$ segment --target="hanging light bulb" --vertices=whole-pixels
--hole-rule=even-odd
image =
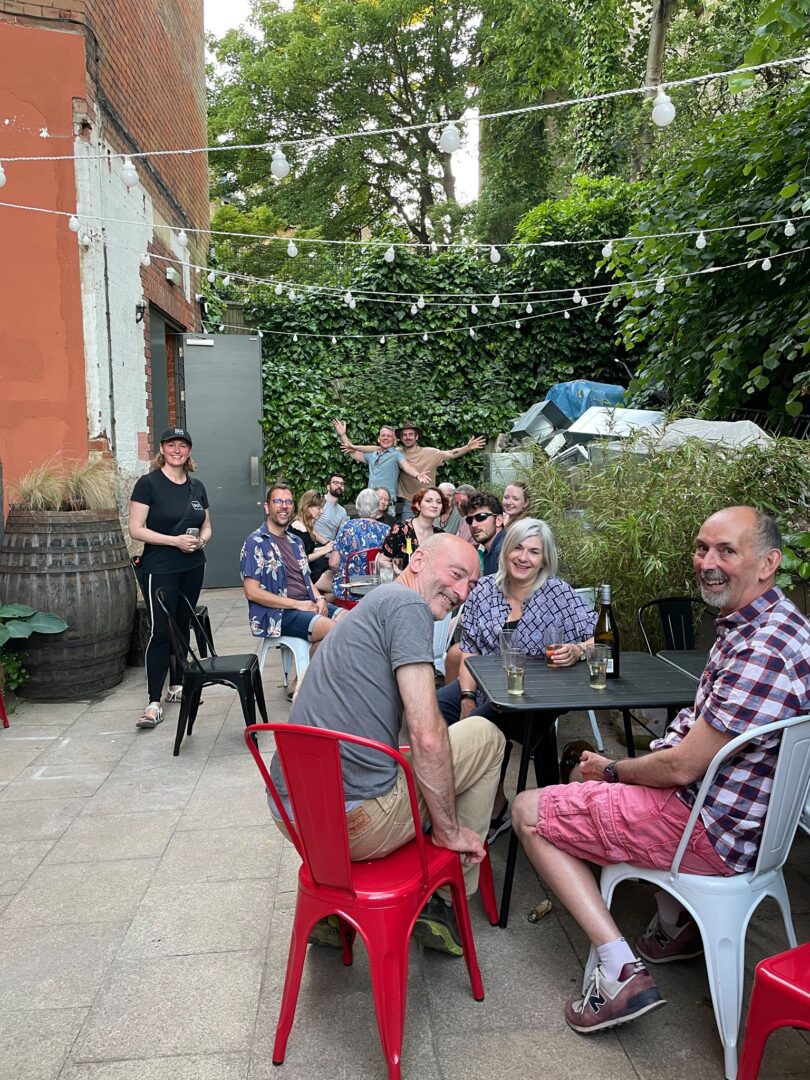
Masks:
[[[521,324],[520,320],[515,319],[515,328],[519,330],[521,326]]]
[[[263,332],[260,328],[258,331],[258,337],[260,340],[263,339]]]
[[[699,250],[705,249],[707,242],[705,235],[702,230],[698,235],[695,242],[695,247]]]
[[[187,234],[183,228],[176,235],[177,244],[184,249],[188,247],[189,240]]]
[[[472,326],[469,329],[469,335],[471,338],[475,338],[476,336],[475,330]]]
[[[533,306],[530,302],[525,305],[526,306],[525,310],[526,314],[532,314],[533,310]]]
[[[501,257],[500,253],[496,247],[492,246],[490,250],[489,258],[491,263],[496,264],[501,261]]]
[[[225,286],[229,286],[231,282],[231,277],[229,274],[224,277],[223,281],[223,285]]]
[[[296,343],[298,342],[298,335],[299,334],[295,333],[293,335],[293,342]]]
[[[588,297],[583,296],[581,299],[581,306],[583,307],[587,307],[589,302],[587,298]]]
[[[425,307],[425,298],[421,295],[417,298],[416,304],[417,308],[422,309]]]
[[[564,318],[567,320],[571,319],[570,318],[570,313],[568,310],[564,311]]]
[[[607,259],[611,258],[613,253],[612,241],[608,240],[606,244],[603,247],[601,252],[603,257]]]
[[[129,188],[136,186],[139,181],[138,173],[130,157],[126,156],[124,160],[121,171],[121,178],[126,187]]]
[[[385,335],[381,335],[379,340],[380,344],[384,345],[386,343],[386,339]]]
[[[395,250],[392,244],[386,250],[383,255],[383,257],[386,263],[393,263],[395,256]]]
[[[500,307],[501,303],[500,297],[497,293],[493,298],[491,302],[492,307],[496,308],[496,309]]]
[[[151,256],[147,253],[143,253],[140,258],[140,265],[145,268],[148,268],[151,264]]]
[[[83,233],[78,236],[79,243],[82,247],[86,249],[90,247],[92,242],[92,239],[90,235],[86,233]]]
[[[669,97],[663,89],[659,87],[653,104],[652,115],[653,122],[658,126],[663,128],[669,126],[675,118],[676,110],[674,105]]]
[[[281,145],[277,144],[273,153],[270,168],[271,173],[274,178],[278,180],[284,179],[290,173],[290,166],[285,156]]]
[[[336,336],[332,335],[331,339],[331,343],[333,346],[337,344],[337,341]]]
[[[350,310],[354,310],[356,308],[357,304],[357,303],[356,299],[352,296],[349,302],[349,306]]]
[[[692,281],[691,277],[687,277],[685,281],[685,283],[686,287],[687,287],[691,286],[692,282]]]
[[[276,284],[274,291],[276,296],[281,296],[283,292],[283,287],[280,282]]]
[[[768,271],[771,269],[772,265],[771,259],[767,256],[762,262],[761,266],[763,271]]]
[[[216,274],[213,270],[208,273],[207,278],[208,282],[212,284],[216,282]]]
[[[461,135],[459,129],[452,121],[443,128],[439,141],[439,148],[442,153],[451,154],[455,153],[460,148],[461,142]]]
[[[572,297],[574,303],[579,304],[581,301],[581,295],[578,290],[575,290]]]
[[[353,298],[351,291],[347,291],[344,295],[344,303],[349,307]]]
[[[0,163],[0,188],[4,187],[6,183],[6,175],[3,168],[2,163]]]
[[[427,342],[428,340],[428,335],[426,331],[424,334],[423,332],[422,338],[423,342]]]
[[[220,333],[224,333],[225,331],[225,325],[221,323],[218,327],[219,334]]]
[[[655,292],[658,294],[662,294],[665,289],[665,280],[663,277],[659,277],[656,283],[655,288]]]
[[[430,245],[430,249],[431,253],[435,255],[438,251],[438,246],[437,241],[433,240]]]
[[[412,315],[416,315],[419,309],[418,308],[416,304],[415,303],[411,305],[410,312]]]
[[[796,228],[791,220],[787,220],[787,221],[784,227],[784,234],[788,239],[794,236],[796,232]],[[1,172],[1,166],[0,169]]]
[[[470,310],[472,315],[477,315],[479,310],[476,304],[472,304]]]
[[[290,288],[288,292],[288,297],[290,301],[295,301],[296,299],[296,294],[294,289]]]
[[[287,246],[287,255],[292,258],[296,257],[298,254],[298,249],[293,240],[291,239]]]
[[[78,217],[74,214],[75,215],[71,215],[68,221],[68,229],[74,233],[78,233],[80,229],[80,222]]]

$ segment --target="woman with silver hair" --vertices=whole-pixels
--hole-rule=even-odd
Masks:
[[[377,519],[380,507],[380,501],[375,491],[369,487],[360,491],[355,500],[355,504],[359,517],[345,521],[338,531],[330,558],[330,566],[334,572],[332,589],[336,598],[343,599],[347,596],[347,582],[352,575],[363,575],[366,571],[365,554],[359,554],[370,548],[380,548],[391,527]]]
[[[451,724],[471,714],[484,715],[503,728],[506,718],[487,705],[464,661],[468,655],[491,655],[500,653],[500,632],[504,629],[516,629],[515,647],[525,649],[529,656],[545,657],[545,640],[551,627],[561,626],[564,642],[554,649],[552,665],[560,667],[573,665],[585,657],[584,645],[592,639],[596,615],[568,584],[557,577],[558,555],[552,531],[546,522],[535,518],[523,518],[506,530],[497,572],[481,579],[464,606],[460,644],[462,659],[459,677],[436,693],[446,723]],[[493,809],[490,840],[509,827],[511,822],[508,805],[501,782]]]

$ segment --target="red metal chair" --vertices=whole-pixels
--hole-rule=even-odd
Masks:
[[[335,913],[341,920],[344,964],[351,964],[353,936],[359,932],[367,948],[379,1032],[390,1080],[399,1080],[407,987],[408,948],[415,921],[431,894],[441,885],[449,885],[474,999],[481,1001],[484,997],[467,904],[459,854],[436,846],[423,836],[411,767],[400,752],[369,739],[328,730],[283,723],[250,725],[244,737],[284,824],[302,860],[298,878],[298,892],[280,1013],[272,1058],[274,1064],[282,1065],[294,1016],[309,935],[318,920]],[[393,759],[405,771],[416,834],[411,841],[380,859],[352,862],[345,821],[344,794],[340,760],[340,743],[368,747]],[[283,806],[258,747],[258,736],[266,731],[273,734],[287,785],[295,826]]]
[[[10,726],[1,687],[0,689],[0,720],[4,729]]]
[[[356,560],[358,556],[365,556],[365,567],[367,573],[371,564],[380,552],[382,547],[374,547],[365,549],[359,549],[348,554],[344,559],[338,572],[338,576],[334,580],[345,587],[347,594],[349,593],[349,566],[352,560]],[[352,599],[349,595],[342,597],[335,595],[334,602],[335,606],[350,610],[359,603],[359,599]]]
[[[736,1080],[757,1080],[767,1038],[772,1032],[781,1027],[792,1027],[810,1030],[810,942],[765,959],[757,965],[746,1024],[744,1042]]]

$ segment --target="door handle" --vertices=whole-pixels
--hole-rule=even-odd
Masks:
[[[259,486],[259,461],[258,456],[250,456],[250,486]]]

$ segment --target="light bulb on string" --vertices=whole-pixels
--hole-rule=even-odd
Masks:
[[[575,290],[572,297],[573,302],[577,304],[581,303],[581,295],[579,290]]]
[[[500,307],[501,303],[500,297],[497,293],[493,298],[491,302],[491,306],[496,309]]]
[[[435,255],[438,251],[438,246],[437,241],[433,240],[430,245],[431,254]]]
[[[606,244],[603,247],[601,253],[604,258],[608,259],[612,257],[613,251],[612,241],[608,240]]]
[[[337,344],[337,341],[336,336],[332,335],[331,339],[331,343],[333,346]]]
[[[126,156],[124,159],[121,171],[121,178],[126,187],[129,188],[136,186],[139,182],[139,178],[137,170],[130,157]]]
[[[274,291],[276,296],[281,296],[283,292],[283,286],[280,282],[276,284]]]
[[[140,258],[140,265],[145,268],[148,268],[151,264],[151,256],[147,253],[143,253]]]
[[[381,335],[379,340],[380,344],[384,345],[386,343],[386,339],[385,335]]]
[[[274,178],[278,180],[284,179],[290,172],[290,166],[285,156],[281,145],[277,144],[273,153],[270,168],[271,173]]]
[[[264,335],[262,330],[260,328],[258,331],[258,337],[260,340],[264,338],[263,337]]]
[[[3,168],[2,163],[0,163],[0,188],[4,187],[6,183],[6,175]]]
[[[705,235],[702,230],[698,235],[695,242],[695,247],[699,250],[703,250],[707,245],[707,241]]]
[[[476,336],[475,330],[472,326],[469,329],[469,335],[471,338],[475,338]]]
[[[489,257],[491,263],[496,264],[501,261],[501,257],[500,253],[496,247],[492,246],[490,249]]]
[[[521,324],[520,320],[515,319],[515,328],[519,330],[521,326]]]
[[[290,301],[295,301],[296,299],[296,294],[294,289],[290,288],[288,292],[288,297]]]
[[[349,302],[349,306],[350,310],[355,310],[357,305],[357,303],[356,299],[352,296]]]
[[[655,289],[656,294],[662,294],[665,289],[665,279],[660,276],[656,282]]]
[[[298,249],[293,240],[291,239],[287,246],[287,255],[292,258],[296,257],[298,254]]]
[[[423,342],[427,342],[428,340],[428,336],[427,332],[423,332],[422,338]]]
[[[410,312],[412,315],[416,315],[419,309],[418,308],[416,304],[415,303],[411,305]]]
[[[533,306],[530,302],[525,305],[526,306],[525,310],[526,314],[532,314],[533,310]]]
[[[580,302],[582,307],[587,307],[589,302],[586,296],[582,296],[581,300]]]
[[[216,274],[213,270],[207,274],[207,279],[209,283],[214,284],[216,280]]]
[[[787,220],[787,221],[784,227],[784,233],[785,237],[790,238],[794,236],[796,232],[796,228],[791,220]]]
[[[78,238],[79,243],[83,248],[87,249],[91,246],[92,240],[90,235],[86,233],[81,233]]]
[[[687,277],[685,281],[685,285],[686,287],[690,287],[692,283],[692,281],[691,277]]]
[[[763,271],[769,271],[772,266],[771,258],[767,257],[762,260],[761,267]]]
[[[470,311],[472,315],[477,315],[479,310],[476,304],[472,304],[470,308]]]
[[[674,105],[669,97],[663,89],[659,87],[653,104],[652,113],[652,120],[658,126],[664,128],[670,125],[673,121],[676,114],[676,110]]]
[[[298,342],[298,335],[299,334],[295,333],[293,335],[293,342],[296,343]]]
[[[383,258],[386,263],[393,263],[395,256],[395,250],[392,244],[384,251]]]
[[[422,309],[424,308],[426,303],[424,298],[421,294],[417,299],[416,304],[417,308]]]
[[[231,282],[231,277],[228,273],[223,279],[223,285],[225,286],[229,286]]]
[[[75,215],[71,215],[68,221],[68,227],[70,231],[74,233],[78,233],[80,229],[80,222],[78,217],[74,214]]]
[[[567,321],[568,320],[570,319],[570,312],[566,310],[565,312],[564,310],[564,317]]]
[[[344,295],[344,303],[349,307],[353,298],[351,291],[347,291]]]
[[[443,128],[439,141],[439,148],[442,153],[452,154],[460,148],[461,142],[461,135],[459,130],[455,123],[451,122]]]

